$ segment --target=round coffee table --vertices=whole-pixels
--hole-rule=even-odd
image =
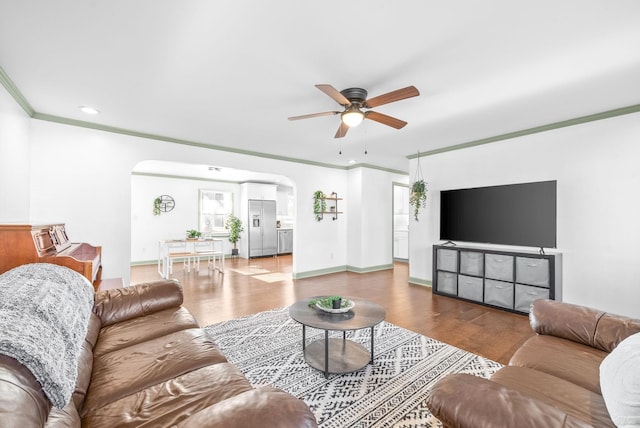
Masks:
[[[304,358],[310,366],[324,372],[324,376],[328,379],[329,373],[346,373],[360,370],[369,363],[373,364],[374,354],[374,327],[383,321],[385,317],[385,311],[383,307],[370,301],[348,297],[343,297],[356,303],[354,308],[344,313],[330,313],[308,305],[311,300],[328,296],[319,296],[298,301],[289,308],[289,316],[302,325],[302,343]],[[371,328],[370,351],[358,343],[346,339],[346,331],[357,330],[366,328]],[[324,340],[316,340],[306,345],[306,327],[325,330]],[[343,332],[343,338],[329,338],[329,330]]]

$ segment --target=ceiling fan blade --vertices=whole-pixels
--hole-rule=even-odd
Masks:
[[[317,84],[316,87],[327,95],[333,99],[339,104],[343,106],[346,106],[350,105],[350,101],[341,93],[332,86],[328,84]]]
[[[340,138],[344,137],[347,133],[349,129],[349,126],[340,121],[340,125],[336,133],[334,138]]]
[[[327,112],[317,113],[298,116],[290,117],[287,119],[293,121],[298,120],[311,118],[325,116],[340,114],[340,112],[336,111],[331,111]]]
[[[373,108],[378,106],[405,99],[413,97],[420,95],[418,90],[413,86],[410,86],[400,89],[366,100],[363,107],[369,108]]]
[[[373,111],[365,111],[365,117],[372,120],[394,128],[400,129],[407,125],[407,122],[401,120],[390,116]]]

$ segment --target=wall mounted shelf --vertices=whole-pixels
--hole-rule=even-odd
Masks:
[[[332,220],[337,220],[339,214],[343,214],[343,212],[338,211],[338,201],[342,201],[343,199],[338,197],[336,192],[331,192],[330,196],[326,196],[322,198],[327,204],[328,211],[315,212],[314,214],[316,215],[319,221],[323,219],[325,214],[332,216]]]

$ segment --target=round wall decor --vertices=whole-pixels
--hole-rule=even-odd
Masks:
[[[174,200],[171,196],[167,195],[162,195],[157,198],[160,199],[159,207],[160,211],[165,212],[169,212],[174,209],[175,205],[175,201]]]

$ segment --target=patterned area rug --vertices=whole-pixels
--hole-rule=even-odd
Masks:
[[[448,373],[461,372],[488,377],[502,366],[498,363],[388,323],[384,322],[376,327],[374,333],[375,358],[374,363],[357,372],[341,375],[332,375],[326,380],[322,373],[308,366],[302,355],[302,326],[289,317],[286,307],[216,324],[206,327],[228,359],[242,371],[254,386],[271,385],[278,387],[305,401],[313,412],[320,427],[402,427],[440,427],[440,422],[431,415],[424,402],[428,389],[438,380]],[[370,346],[370,329],[347,333],[347,338]],[[324,338],[324,331],[307,328],[307,342]],[[333,332],[330,337],[341,337],[342,333]]]

